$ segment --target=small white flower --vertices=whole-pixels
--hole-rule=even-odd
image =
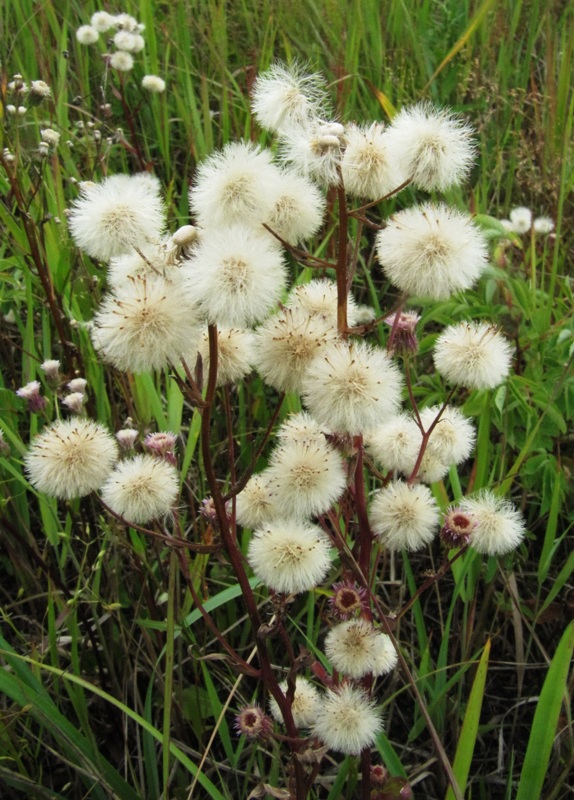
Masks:
[[[266,318],[280,298],[286,281],[285,267],[282,255],[268,240],[244,226],[235,225],[205,236],[183,269],[189,280],[197,300],[209,322],[231,327],[248,327]]]
[[[523,234],[529,232],[532,225],[532,214],[531,210],[525,207],[516,207],[509,212],[510,219],[513,231],[518,234]]]
[[[166,88],[166,84],[164,80],[160,77],[155,75],[148,74],[143,77],[142,82],[142,87],[148,91],[155,93],[160,93],[164,92]]]
[[[291,710],[296,727],[308,727],[314,722],[321,698],[319,691],[312,683],[302,676],[295,677],[295,691],[291,707]],[[269,703],[269,710],[274,719],[278,722],[283,722],[283,718],[277,702],[274,698],[270,698]],[[286,681],[278,685],[284,695],[287,695],[288,685]]]
[[[25,467],[32,485],[40,491],[52,496],[64,499],[70,499],[87,495],[101,486],[111,471],[118,456],[117,444],[109,432],[101,425],[90,420],[77,418],[56,422],[35,437],[28,452],[24,458]]]
[[[278,63],[258,76],[253,87],[251,105],[254,116],[262,127],[273,132],[284,132],[295,126],[299,126],[315,118],[325,116],[328,104],[324,78],[319,74],[306,74],[297,64],[289,68]]]
[[[347,142],[341,166],[344,185],[347,193],[352,196],[369,200],[376,200],[398,188],[409,176],[400,173],[395,162],[390,158],[384,134],[384,127],[381,123],[375,122],[368,127],[360,127],[356,125],[349,125],[346,129],[346,136]]]
[[[62,400],[62,404],[71,412],[77,414],[81,414],[84,412],[85,396],[82,392],[72,392],[64,397]]]
[[[89,25],[84,25],[77,29],[76,33],[76,37],[79,43],[83,45],[89,45],[95,43],[99,39],[99,35],[98,31],[93,27]]]
[[[345,754],[358,756],[364,749],[373,745],[377,735],[383,728],[382,718],[364,692],[349,685],[342,685],[336,691],[328,690],[320,702],[315,722],[312,727],[312,733],[331,749]]]
[[[460,509],[471,516],[476,522],[476,526],[472,532],[470,540],[471,547],[482,554],[495,556],[502,555],[518,547],[525,534],[525,523],[523,517],[515,508],[512,503],[501,497],[498,497],[489,491],[484,491],[473,497],[463,498],[459,504]]]
[[[302,386],[302,395],[309,410],[318,423],[326,426],[334,431],[354,435],[366,432],[380,424],[388,416],[395,414],[401,397],[402,377],[398,369],[385,352],[362,341],[347,341],[330,344],[311,362]]]
[[[115,69],[122,72],[128,72],[134,67],[134,61],[132,56],[129,52],[122,50],[118,50],[110,56],[109,61],[110,66]]]
[[[57,147],[60,139],[60,134],[56,131],[50,128],[46,128],[41,130],[41,137],[42,141],[46,143],[52,147]]]
[[[254,533],[249,545],[247,559],[256,576],[268,587],[277,592],[294,594],[312,590],[325,578],[330,566],[330,542],[319,526],[299,521],[274,520]]]
[[[40,98],[45,98],[51,96],[51,90],[49,86],[45,81],[41,80],[32,80],[30,86],[30,92]]]
[[[57,381],[59,378],[60,361],[55,359],[49,359],[44,361],[40,366],[45,375],[47,380],[53,382]]]
[[[509,374],[513,349],[510,343],[496,328],[485,323],[468,322],[450,326],[441,333],[436,342],[433,356],[436,369],[446,380],[455,385],[460,385],[470,389],[491,389],[501,384]]]
[[[273,208],[273,199],[281,174],[278,168],[272,163],[270,154],[249,143],[237,142],[229,144],[221,151],[214,154],[199,166],[189,196],[191,210],[202,227],[214,229],[238,223],[251,226],[263,233],[262,223],[268,220]]]
[[[67,383],[67,387],[71,393],[79,392],[84,394],[88,383],[88,381],[84,378],[79,377],[71,380]]]
[[[474,285],[487,265],[487,247],[483,236],[470,217],[444,205],[425,205],[400,211],[389,220],[386,227],[377,234],[377,256],[388,279],[404,293],[437,300],[449,298],[454,292],[468,289]]]
[[[136,176],[116,175],[104,179],[100,184],[86,183],[81,185],[81,194],[74,203],[69,214],[70,231],[77,245],[92,257],[102,261],[130,252],[134,247],[145,248],[146,244],[159,240],[164,226],[164,206],[159,194],[159,182],[151,176]]]
[[[402,481],[393,481],[374,495],[369,512],[369,517],[373,530],[389,550],[394,551],[405,549],[409,551],[419,550],[433,540],[439,521],[439,510],[433,496],[428,487],[419,484],[411,486]]]
[[[396,665],[398,658],[390,637],[376,630],[371,623],[364,619],[353,619],[340,623],[332,628],[325,640],[325,653],[335,669],[344,675],[357,680],[369,674],[377,676],[390,672]]]
[[[117,514],[129,522],[143,525],[168,514],[176,501],[179,489],[178,473],[175,467],[166,461],[158,459],[151,455],[137,455],[131,459],[120,462],[109,476],[102,488],[102,500]]]
[[[337,451],[324,440],[307,443],[292,441],[284,444],[272,453],[266,476],[273,494],[274,502],[282,516],[288,518],[302,517],[306,518],[325,513],[339,498],[345,489],[347,478],[344,461]]]
[[[474,159],[473,130],[469,125],[455,117],[450,111],[435,109],[431,104],[422,103],[413,107],[401,110],[394,118],[391,125],[384,131],[390,160],[395,164],[400,174],[410,177],[415,185],[428,191],[437,190],[442,191],[453,185],[460,183],[466,176]]]
[[[303,310],[296,308],[288,308],[280,313],[269,318],[256,332],[254,341],[255,353],[255,366],[265,381],[279,391],[292,392],[300,391],[302,381],[311,362],[326,345],[337,340],[337,332],[330,322],[319,316],[310,317]]]

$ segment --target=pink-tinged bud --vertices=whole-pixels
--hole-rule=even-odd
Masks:
[[[472,539],[472,535],[477,525],[477,521],[469,514],[458,508],[451,508],[445,515],[443,526],[440,532],[440,536],[445,545],[451,548],[467,547]]]
[[[391,326],[391,334],[387,348],[391,354],[405,355],[418,353],[418,340],[416,336],[416,326],[422,317],[414,312],[399,312],[397,321],[397,315],[391,315],[385,318],[385,322]]]
[[[238,735],[244,735],[251,739],[263,739],[268,737],[272,731],[272,724],[271,720],[263,711],[260,707],[255,705],[244,708],[240,712],[236,717],[235,727]]]
[[[128,428],[116,432],[116,438],[121,448],[125,450],[129,450],[133,448],[136,440],[138,436],[138,431],[134,429]]]
[[[73,392],[66,396],[62,400],[62,404],[69,410],[75,414],[82,414],[84,411],[84,407],[85,395],[80,392]]]
[[[413,794],[410,784],[403,777],[390,777],[381,788],[372,793],[373,800],[412,800]]]
[[[151,451],[152,455],[167,461],[174,465],[176,464],[175,449],[175,445],[177,440],[177,436],[170,432],[149,433],[144,440],[144,445]]]
[[[371,766],[370,770],[370,774],[371,784],[378,787],[383,785],[387,781],[389,777],[388,772],[384,766],[380,764],[376,764]]]
[[[59,380],[60,375],[59,371],[60,365],[60,361],[58,360],[50,359],[45,361],[40,365],[40,369],[44,372],[47,381],[52,384],[56,384]]]
[[[334,593],[329,601],[330,606],[332,613],[341,619],[346,619],[351,616],[366,609],[367,605],[367,593],[364,587],[361,587],[354,583],[342,581],[334,584],[332,588]]]
[[[47,400],[40,395],[41,386],[38,381],[32,381],[16,391],[17,396],[18,396],[25,400],[29,411],[36,413],[43,411],[47,404]]]

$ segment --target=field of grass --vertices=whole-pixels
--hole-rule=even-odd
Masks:
[[[491,266],[476,288],[447,301],[421,303],[420,348],[413,391],[420,405],[441,404],[447,394],[430,358],[437,332],[452,322],[471,318],[497,323],[516,348],[512,375],[496,391],[458,392],[456,401],[477,426],[477,446],[470,460],[431,487],[441,509],[470,491],[490,487],[513,502],[527,521],[527,536],[515,552],[495,559],[468,550],[443,574],[444,550],[438,541],[420,552],[393,556],[380,552],[376,600],[389,615],[409,604],[393,628],[405,663],[376,688],[386,721],[374,753],[397,780],[384,797],[405,798],[407,781],[415,798],[551,800],[574,797],[574,736],[572,716],[574,624],[573,488],[574,330],[571,263],[574,251],[574,6],[558,0],[291,0],[180,0],[143,0],[109,12],[128,11],[145,24],[145,47],[130,74],[105,70],[104,43],[81,47],[74,34],[100,7],[91,0],[4,0],[0,8],[0,69],[2,97],[0,156],[0,426],[7,446],[0,452],[0,785],[2,797],[75,800],[287,797],[292,764],[280,741],[251,742],[234,730],[234,716],[242,706],[268,703],[255,676],[240,673],[223,649],[222,638],[247,662],[257,664],[255,642],[241,588],[200,505],[211,492],[201,437],[202,420],[173,371],[136,375],[118,372],[97,360],[87,326],[106,289],[105,270],[77,249],[66,229],[66,210],[77,195],[76,182],[147,170],[159,177],[167,198],[170,230],[189,222],[187,190],[199,161],[226,143],[240,138],[271,144],[249,115],[249,96],[256,74],[278,59],[305,63],[326,76],[341,122],[389,121],[396,110],[423,98],[462,114],[477,130],[477,160],[467,183],[446,193],[447,201],[478,216],[491,242]],[[62,502],[36,491],[27,480],[22,458],[38,429],[64,412],[39,367],[47,359],[59,359],[64,377],[88,379],[87,413],[116,432],[129,422],[141,432],[175,430],[182,488],[179,525],[191,547],[173,547],[160,524],[154,537],[109,516],[94,496]],[[278,395],[255,376],[218,395],[211,414],[212,461],[227,491],[230,458],[238,476],[249,470],[266,428],[301,407],[298,396],[289,395],[277,413]],[[328,589],[298,595],[283,611],[296,654],[328,668],[320,647],[328,625]],[[327,753],[319,765],[309,799],[365,798],[359,758]],[[354,294],[378,312],[393,303],[392,290],[374,259],[372,235],[363,232]],[[505,237],[499,223],[517,205],[555,221],[552,234]],[[17,102],[9,85],[15,75],[49,84],[52,96],[19,116],[6,110]],[[37,379],[50,402],[43,413],[31,414],[14,391]],[[267,590],[251,578],[252,596],[266,622],[276,610]],[[40,129],[49,126],[62,134],[56,153],[38,156]],[[149,72],[167,80],[167,92],[152,96],[139,86]],[[384,207],[385,215],[420,196],[411,187]],[[285,669],[282,640],[270,637],[270,661]],[[293,263],[293,280],[308,281],[308,271]],[[382,324],[371,336],[384,344],[389,330]],[[258,453],[257,470],[266,465],[268,450]],[[238,538],[245,553],[248,531]]]

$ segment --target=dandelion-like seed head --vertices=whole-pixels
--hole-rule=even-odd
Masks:
[[[95,43],[99,38],[99,31],[90,25],[83,25],[78,28],[76,32],[76,38],[78,42],[82,45],[89,45]]]
[[[316,687],[308,680],[302,676],[297,676],[295,680],[295,691],[291,706],[291,710],[296,727],[309,727],[314,722],[320,701],[320,694]],[[277,722],[282,722],[283,718],[277,702],[272,696],[269,701],[269,707],[271,715]],[[281,690],[286,696],[288,691],[288,685],[286,681],[278,685]]]
[[[164,224],[164,208],[159,193],[159,182],[151,177],[116,175],[105,179],[99,184],[82,184],[82,191],[70,210],[69,219],[70,232],[77,245],[89,255],[101,261],[108,261],[112,258],[132,251],[134,247],[143,248],[148,244],[159,241]]]
[[[331,749],[345,754],[358,756],[365,748],[373,745],[377,735],[383,728],[382,720],[374,705],[362,691],[346,684],[334,691],[328,690],[319,706],[315,722],[312,727],[312,733]]]
[[[187,276],[202,310],[208,321],[222,326],[246,328],[265,319],[279,300],[286,281],[285,267],[282,254],[267,238],[257,234],[245,226],[235,225],[204,238],[190,260],[186,262],[182,270]]]
[[[447,406],[442,413],[431,433],[428,445],[428,452],[445,465],[459,464],[467,459],[473,450],[475,439],[475,430],[473,424],[459,409],[452,406]],[[428,430],[441,410],[440,406],[433,406],[422,409],[420,413],[420,418],[424,428]]]
[[[385,352],[362,341],[336,342],[324,348],[311,363],[302,384],[302,394],[306,405],[319,424],[323,424],[335,432],[356,435],[371,430],[383,421],[386,416],[394,414],[400,401],[402,386],[402,376]]]
[[[430,191],[436,190],[443,191],[450,186],[458,184],[466,177],[475,158],[475,147],[473,141],[473,128],[455,116],[448,110],[434,108],[431,104],[422,103],[400,111],[385,132],[385,136],[389,157],[396,165],[400,173],[411,178],[413,183],[420,188]]]
[[[461,385],[471,389],[493,389],[505,380],[510,370],[513,349],[510,343],[496,328],[485,323],[464,322],[446,328],[439,336],[436,342],[433,356],[436,369],[446,380],[455,385]]]
[[[254,530],[264,525],[279,515],[274,498],[274,494],[269,482],[266,472],[252,476],[242,491],[236,497],[236,518],[238,523],[244,527]]]
[[[432,541],[439,521],[439,511],[431,491],[424,485],[410,485],[402,481],[394,481],[376,493],[372,500],[369,513],[370,521],[373,530],[387,548],[392,551],[406,550],[417,551]]]
[[[198,311],[187,286],[178,272],[171,281],[158,276],[152,278],[133,278],[125,284],[117,287],[103,302],[95,318],[92,339],[97,350],[118,369],[137,373],[161,369],[172,363],[178,364],[183,355],[188,353],[199,337]]]
[[[439,300],[448,298],[455,292],[471,288],[487,266],[487,249],[485,239],[470,217],[444,205],[434,205],[429,203],[422,206],[405,209],[399,212],[388,221],[386,227],[377,234],[377,256],[388,279],[404,293]]]
[[[127,72],[133,70],[134,62],[133,56],[126,50],[118,50],[109,57],[109,63],[112,68],[122,72]]]
[[[337,325],[337,287],[335,282],[328,279],[314,279],[307,283],[299,285],[292,289],[285,304],[289,308],[300,308],[309,316],[317,316],[325,318],[335,329]],[[347,321],[350,326],[357,324],[357,315],[358,307],[353,296],[349,294],[347,300]]]
[[[285,443],[272,453],[270,466],[265,472],[273,493],[275,503],[283,517],[301,517],[305,518],[324,513],[338,500],[345,488],[347,480],[344,462],[338,452],[324,440],[307,443],[292,441]]]
[[[218,344],[217,375],[216,386],[221,386],[236,383],[250,373],[255,362],[254,336],[252,331],[236,328],[219,327],[217,332]],[[203,360],[203,376],[209,375],[209,339],[208,332],[204,331],[199,343],[199,352]]]
[[[166,88],[166,84],[165,80],[156,75],[148,74],[143,77],[141,87],[150,92],[155,93],[163,93]]]
[[[284,169],[279,172],[267,217],[263,220],[271,229],[275,233],[292,245],[296,245],[309,239],[316,234],[320,227],[324,218],[326,202],[323,195],[316,185],[303,176],[292,170]]]
[[[279,391],[292,392],[300,391],[302,381],[312,361],[325,346],[338,338],[336,330],[325,318],[317,316],[311,317],[299,308],[288,308],[268,319],[257,331],[254,342],[255,352],[255,366],[265,381]]]
[[[137,524],[145,524],[168,514],[176,501],[179,490],[179,477],[174,465],[148,454],[138,455],[119,463],[102,486],[102,499],[113,511],[127,521]]]
[[[49,495],[63,499],[70,499],[87,495],[92,491],[99,489],[109,474],[118,456],[118,447],[113,437],[103,426],[90,420],[75,417],[69,420],[56,422],[37,435],[24,459],[25,465],[30,481],[35,488]]]
[[[389,637],[376,630],[370,622],[364,619],[358,618],[339,623],[327,635],[325,642],[325,652],[335,669],[346,676],[357,680],[369,674],[381,675],[391,671],[396,666],[397,660],[396,652]]]
[[[530,209],[526,207],[516,207],[510,211],[509,215],[513,231],[518,234],[524,234],[530,231],[532,224],[532,213]]]
[[[409,177],[398,172],[395,164],[389,157],[384,132],[385,128],[381,123],[375,122],[367,127],[362,127],[352,124],[346,127],[346,145],[341,164],[342,174],[345,189],[348,194],[356,197],[374,201],[388,194],[394,190]]]
[[[338,123],[314,122],[305,127],[295,128],[285,132],[280,141],[280,157],[304,175],[327,187],[337,185],[340,180],[340,169],[345,143],[345,128]]]
[[[253,87],[251,105],[254,116],[262,127],[270,131],[282,133],[296,126],[304,125],[310,120],[326,115],[328,104],[324,77],[319,74],[307,74],[303,68],[296,65],[288,67],[281,64],[277,64],[258,76]]]
[[[504,498],[496,496],[491,492],[486,490],[475,496],[462,499],[459,506],[464,513],[470,515],[476,522],[470,543],[471,547],[477,551],[486,555],[499,556],[516,549],[524,537],[526,527],[523,517],[513,504]]]
[[[296,442],[302,445],[308,445],[316,443],[323,443],[325,440],[325,434],[329,432],[320,426],[311,415],[304,411],[289,415],[284,421],[277,432],[277,438],[282,444],[286,444],[290,442]]]
[[[277,519],[255,532],[249,544],[247,559],[256,576],[268,587],[277,592],[295,594],[313,589],[326,577],[330,564],[330,542],[319,526],[295,520],[288,521]]]
[[[536,233],[544,235],[550,233],[554,230],[555,224],[553,220],[549,217],[542,216],[535,219],[533,223],[533,228]]]

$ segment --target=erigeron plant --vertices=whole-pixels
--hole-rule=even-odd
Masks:
[[[194,225],[167,234],[160,186],[149,174],[108,177],[98,184],[83,184],[68,216],[71,236],[90,258],[109,263],[109,292],[94,317],[91,336],[97,352],[112,368],[131,373],[170,368],[186,398],[201,417],[201,454],[211,497],[202,507],[239,584],[258,659],[250,665],[216,630],[216,638],[238,671],[262,683],[261,706],[240,710],[236,728],[253,740],[275,738],[286,750],[287,789],[296,800],[306,798],[321,766],[324,748],[360,758],[364,799],[371,796],[371,751],[385,722],[377,701],[378,688],[397,667],[418,701],[432,735],[434,729],[394,630],[393,621],[407,609],[386,609],[377,594],[379,553],[420,550],[439,534],[446,545],[445,569],[420,587],[421,592],[469,547],[487,555],[500,555],[518,546],[525,533],[522,518],[509,502],[490,491],[460,499],[444,510],[428,487],[471,455],[475,428],[456,405],[457,387],[484,392],[503,383],[511,368],[512,346],[496,328],[473,320],[448,327],[437,336],[433,362],[449,388],[441,405],[418,404],[413,391],[417,314],[406,308],[413,296],[437,302],[474,286],[487,266],[487,244],[469,214],[429,200],[384,219],[384,201],[410,185],[423,191],[442,191],[465,179],[475,153],[471,128],[446,111],[423,105],[402,111],[390,125],[342,123],[332,117],[324,79],[278,65],[256,80],[251,101],[255,120],[277,135],[277,155],[250,143],[231,143],[200,165],[189,192]],[[30,482],[38,490],[65,500],[99,490],[103,504],[123,522],[148,527],[192,551],[202,545],[182,539],[174,437],[166,450],[155,440],[144,454],[134,454],[135,430],[118,431],[116,440],[100,425],[79,415],[45,428],[33,442],[25,461]],[[243,379],[253,366],[277,394],[277,415],[285,393],[298,394],[307,410],[284,419],[263,472],[217,474],[210,427],[221,393],[229,405],[229,385]],[[332,624],[324,640],[325,661],[297,655],[301,642],[289,625],[288,605],[293,597],[320,587],[332,593]],[[383,316],[362,323],[351,290],[364,231],[373,231],[381,268],[392,286]],[[304,243],[320,231],[325,219],[327,195],[336,208],[337,250],[335,260],[313,255]],[[268,623],[261,614],[249,571],[268,589],[274,612]],[[298,261],[318,274],[310,283],[294,286],[286,264]],[[462,797],[437,734],[433,735],[437,753],[457,797]],[[208,626],[210,622],[183,558],[182,574]],[[242,552],[237,524],[251,531],[246,551]],[[272,659],[270,641],[279,639],[284,660]],[[386,332],[386,348],[368,335],[379,327]],[[254,454],[253,464],[269,442],[270,429]],[[351,239],[351,221],[356,224],[356,240]]]

